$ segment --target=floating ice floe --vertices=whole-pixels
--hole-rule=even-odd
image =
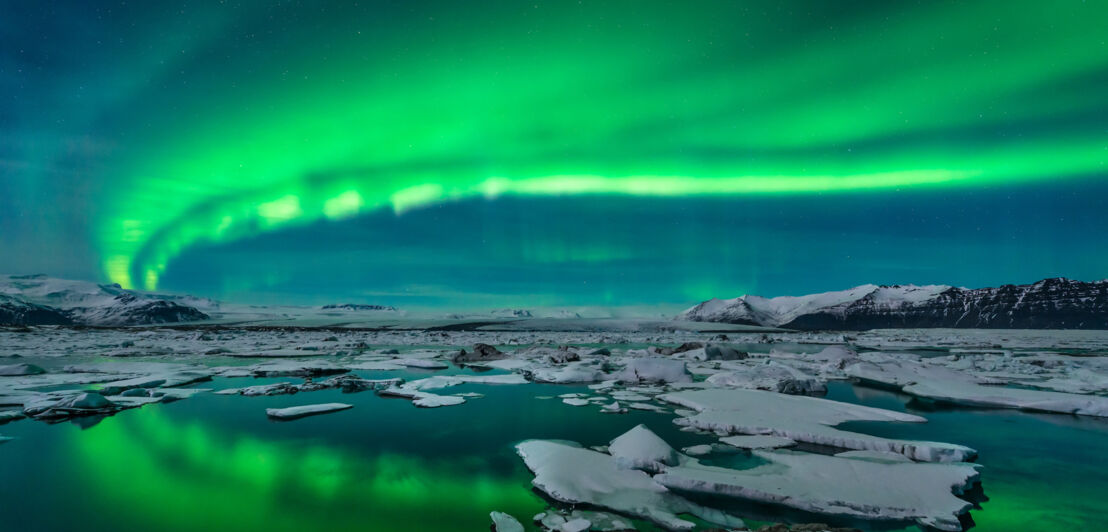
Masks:
[[[17,410],[0,410],[0,424],[4,424],[13,421],[21,419],[25,417],[23,413]]]
[[[413,405],[424,408],[434,408],[438,407],[459,405],[465,403],[465,398],[458,396],[443,396],[419,391],[414,389],[398,387],[392,387],[377,391],[380,396],[400,397],[412,400]]]
[[[720,441],[726,444],[737,448],[749,450],[762,449],[773,449],[792,446],[796,444],[794,440],[787,438],[777,436],[761,435],[746,436],[742,435],[730,436],[720,438]]]
[[[258,377],[277,377],[286,376],[315,377],[345,373],[349,370],[326,361],[275,360],[256,364],[250,367],[254,375]]]
[[[748,358],[749,354],[733,347],[725,344],[710,343],[702,346],[698,346],[699,342],[689,343],[677,348],[674,352],[683,358],[687,358],[695,361],[740,360]]]
[[[608,453],[615,459],[618,466],[628,469],[636,469],[651,472],[659,472],[667,466],[678,465],[678,453],[663,440],[641,424],[609,442]]]
[[[282,382],[238,388],[230,388],[218,391],[213,393],[221,395],[266,396],[283,395],[337,388],[346,393],[352,393],[369,390],[378,390],[401,385],[405,382],[402,378],[379,379],[365,379],[352,375],[339,375],[322,381],[307,381],[302,383],[288,382]]]
[[[571,511],[560,511],[553,509],[548,510],[534,516],[534,521],[546,532],[565,532],[571,530],[585,530],[595,532],[622,532],[636,529],[630,521],[617,515],[606,512],[579,510],[575,509]]]
[[[1085,368],[1080,368],[1069,371],[1064,375],[1056,376],[1040,381],[1022,381],[1021,384],[1052,391],[1080,394],[1100,394],[1108,392],[1108,374],[1099,371],[1095,371]]]
[[[520,370],[532,367],[533,363],[527,360],[515,359],[499,359],[501,360],[496,360],[468,365],[472,367],[480,367],[494,369],[499,369],[511,371]]]
[[[481,362],[507,358],[507,355],[490,345],[482,343],[478,343],[473,346],[472,351],[461,350],[452,357],[452,361],[456,363]]]
[[[846,451],[833,455],[839,457],[866,460],[887,463],[897,463],[910,462],[912,460],[898,453],[882,451]]]
[[[436,370],[449,368],[449,365],[443,362],[431,359],[421,358],[399,358],[391,361],[391,362],[405,367]]]
[[[664,383],[671,383],[692,382],[692,376],[687,367],[685,362],[681,360],[661,358],[639,358],[629,360],[623,370],[616,375],[617,379],[625,383],[653,382]]]
[[[668,413],[669,411],[664,408],[654,404],[643,402],[637,402],[629,401],[624,403],[627,408],[635,410],[655,412],[658,413]]]
[[[537,368],[529,371],[524,370],[525,375],[529,375],[534,382],[563,384],[599,382],[608,378],[597,361],[581,361],[568,364],[564,366],[551,368]]]
[[[299,383],[291,382],[280,382],[239,388],[230,388],[213,392],[217,395],[232,395],[255,396],[268,396],[294,394],[300,392]]]
[[[1002,408],[1103,417],[1108,417],[1108,397],[1073,394],[981,384],[981,379],[966,375],[946,368],[911,360],[886,360],[874,362],[860,362],[847,368],[845,373],[863,382],[895,387],[910,395],[930,400],[975,407]]]
[[[432,394],[423,394],[414,397],[412,402],[415,406],[423,408],[435,408],[439,407],[459,405],[465,403],[465,398],[458,396],[443,396]]]
[[[707,378],[706,382],[714,387],[754,389],[765,390],[796,395],[817,395],[826,393],[826,384],[815,377],[788,365],[772,361],[753,365],[730,366],[728,370],[715,373]]]
[[[490,512],[490,517],[492,521],[492,530],[495,532],[524,532],[524,528],[520,522],[511,515],[497,511]]]
[[[680,493],[700,493],[784,506],[821,515],[890,522],[910,521],[942,530],[961,531],[959,517],[973,506],[957,496],[974,485],[979,477],[976,465],[962,463],[952,464],[918,463],[868,451],[833,456],[785,451],[752,451],[765,464],[742,470],[703,465],[695,459],[675,452],[666,442],[641,425],[613,440],[606,451],[584,449],[569,442],[532,440],[517,445],[517,451],[535,476],[533,485],[557,501],[572,504],[587,504],[652,521],[671,530],[691,529],[693,524],[679,519],[675,514],[688,513],[723,526],[742,526],[729,521],[737,518],[686,500]],[[557,530],[570,516],[551,517],[549,512],[535,517],[546,530]]]
[[[797,442],[809,443],[854,450],[872,450],[897,452],[918,461],[966,461],[976,456],[976,451],[967,447],[950,443],[895,440],[846,431],[835,428],[838,424],[854,421],[927,422],[924,418],[908,414],[817,398],[743,389],[708,389],[680,391],[661,395],[659,399],[697,411],[693,415],[676,419],[675,423],[722,434],[769,435],[787,438]]]
[[[282,420],[292,420],[315,415],[330,413],[353,408],[353,405],[344,403],[326,403],[282,408],[274,408],[266,409],[266,413],[269,417]]]
[[[0,377],[37,375],[46,373],[46,370],[36,365],[22,363],[24,364],[4,365],[0,365]]]
[[[207,370],[185,370],[160,373],[127,379],[106,382],[99,385],[98,390],[102,395],[117,395],[125,391],[136,388],[175,387],[211,380],[213,373]]]
[[[382,371],[392,371],[404,369],[404,365],[399,364],[388,361],[366,361],[349,364],[345,364],[342,366],[349,370]]]
[[[683,448],[682,451],[685,454],[689,456],[701,456],[709,454],[713,452],[713,446],[708,444],[700,444]]]
[[[754,455],[769,463],[750,469],[738,470],[703,465],[692,459],[677,467],[669,467],[653,478],[658,483],[675,490],[734,497],[757,502],[772,503],[819,514],[882,521],[915,521],[921,525],[948,531],[962,531],[958,516],[972,508],[972,504],[955,496],[971,488],[980,476],[975,466],[968,464],[939,464],[872,460],[785,451],[753,451]]]
[[[1108,417],[1108,397],[1071,394],[1056,392],[952,382],[928,381],[904,386],[901,390],[908,394],[927,399],[969,406],[1000,408],[1010,408],[1031,411],[1103,417]]]
[[[570,443],[539,440],[529,440],[516,445],[516,450],[535,477],[532,484],[554,500],[569,504],[586,504],[650,521],[671,530],[693,530],[695,523],[679,518],[677,514],[690,514],[721,526],[740,527],[744,524],[739,518],[692,502],[672,492],[655,481],[644,471],[621,468],[613,457],[603,453],[583,448]]]
[[[459,375],[435,376],[416,380],[405,383],[402,387],[406,389],[419,390],[427,390],[444,388],[463,384],[508,385],[529,384],[529,380],[518,374],[500,374],[498,375]]]
[[[66,395],[48,395],[28,404],[24,405],[23,413],[29,417],[44,420],[55,420],[81,416],[113,414],[130,406],[110,401],[97,392],[83,392]]]
[[[606,413],[615,413],[619,414],[626,413],[627,409],[622,407],[619,402],[612,402],[614,403],[603,405],[601,407],[601,412]]]

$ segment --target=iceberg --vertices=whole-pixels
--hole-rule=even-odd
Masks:
[[[282,408],[274,408],[266,409],[266,413],[269,417],[281,420],[293,420],[315,415],[330,413],[353,408],[353,405],[344,403],[326,403]]]
[[[719,525],[729,527],[744,527],[740,518],[689,501],[656,482],[646,472],[621,468],[613,457],[603,453],[583,448],[571,443],[540,440],[528,440],[516,445],[516,451],[535,476],[532,485],[556,501],[569,504],[587,504],[637,518],[645,519],[669,530],[693,530],[695,523],[679,518],[677,514],[690,514]]]
[[[943,462],[966,461],[976,457],[976,451],[967,447],[950,443],[895,440],[841,430],[834,426],[849,421],[927,422],[924,418],[908,414],[806,396],[788,395],[764,391],[737,389],[683,390],[661,395],[659,399],[696,411],[693,415],[676,419],[675,423],[699,429],[723,434],[770,435],[802,442],[854,450],[871,450],[896,452],[918,461],[938,461]]]

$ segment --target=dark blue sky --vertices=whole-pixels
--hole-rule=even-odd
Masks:
[[[245,301],[307,303],[353,300],[409,307],[604,306],[681,308],[711,296],[802,294],[872,283],[936,283],[975,286],[1030,282],[1049,276],[1108,278],[1108,130],[1106,4],[1094,2],[932,2],[915,5],[881,2],[678,2],[495,2],[462,8],[455,2],[277,3],[245,0],[219,3],[16,2],[0,8],[0,272],[46,274]]]

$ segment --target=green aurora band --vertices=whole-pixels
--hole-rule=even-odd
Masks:
[[[398,212],[446,201],[505,196],[609,195],[671,197],[841,193],[941,187],[977,187],[1093,176],[1105,172],[1108,132],[1088,116],[1104,111],[1102,84],[1088,81],[1108,66],[1103,24],[1108,17],[1108,3],[944,2],[913,6],[813,7],[789,9],[776,3],[717,3],[609,2],[505,5],[480,11],[447,4],[426,7],[417,14],[395,7],[333,8],[312,24],[295,25],[220,54],[197,51],[184,67],[201,71],[190,88],[136,109],[149,120],[122,121],[123,135],[137,143],[111,168],[122,184],[99,214],[94,234],[107,278],[124,286],[154,289],[174,258],[195,245],[228,243],[262,233],[391,208]],[[269,13],[258,7],[233,15],[247,19]]]

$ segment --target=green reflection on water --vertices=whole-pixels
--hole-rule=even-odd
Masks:
[[[182,427],[156,408],[147,408],[139,415],[108,418],[92,430],[71,433],[68,442],[79,459],[76,469],[88,485],[96,485],[97,506],[126,509],[113,518],[135,524],[156,522],[160,530],[236,530],[265,528],[271,530],[337,529],[392,530],[404,525],[436,530],[476,530],[488,526],[487,509],[501,509],[524,517],[541,511],[545,504],[528,490],[525,479],[496,474],[481,457],[467,457],[463,461],[431,460],[390,451],[364,457],[318,441],[268,441],[193,420]]]
[[[525,521],[547,505],[530,487],[531,476],[511,451],[511,443],[526,438],[566,439],[598,445],[642,422],[676,447],[712,442],[712,437],[680,432],[667,415],[640,413],[612,416],[534,398],[587,389],[546,385],[500,387],[463,385],[454,390],[484,392],[486,396],[459,407],[431,410],[416,409],[407,401],[328,391],[305,395],[255,398],[201,395],[188,400],[123,412],[85,430],[74,424],[49,425],[25,420],[3,426],[4,434],[17,438],[0,448],[0,530],[213,530],[486,530],[490,510],[506,511]],[[980,450],[984,491],[989,500],[972,513],[978,532],[1033,530],[1098,530],[1104,518],[1102,502],[1108,490],[1101,459],[1108,448],[1108,422],[1063,416],[1040,416],[1016,412],[955,409],[919,412],[930,420],[925,424],[855,423],[845,427],[883,436],[962,443]],[[263,408],[330,401],[354,402],[353,410],[286,423],[268,422]],[[907,396],[832,383],[829,398],[904,411]],[[218,379],[211,385],[242,384]]]

